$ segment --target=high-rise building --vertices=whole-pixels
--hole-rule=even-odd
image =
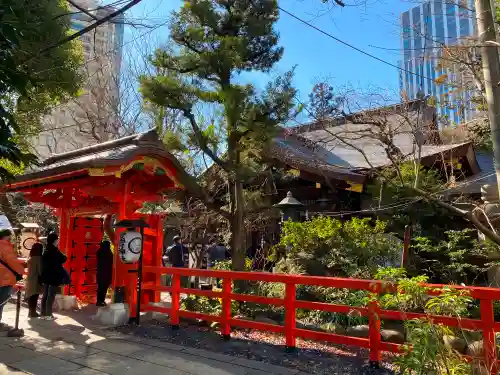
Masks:
[[[441,126],[470,120],[474,115],[474,107],[470,99],[474,95],[474,91],[470,76],[456,65],[452,64],[442,64],[446,59],[444,46],[455,46],[465,43],[475,35],[474,0],[461,0],[459,4],[443,0],[432,0],[423,3],[401,14],[401,25],[402,59],[399,66],[405,71],[399,71],[400,94],[410,99],[426,96],[434,97],[436,104]]]
[[[79,39],[82,43],[84,56],[84,63],[80,69],[84,79],[81,95],[67,103],[60,105],[48,116],[43,121],[44,130],[35,143],[35,149],[40,158],[45,158],[52,154],[64,152],[83,147],[112,138],[109,134],[114,134],[119,122],[118,116],[119,106],[119,84],[124,32],[124,20],[123,14],[116,17],[93,30],[82,35]],[[71,6],[71,29],[76,32],[85,28],[97,20],[108,15],[117,9],[107,6],[102,6],[94,0],[74,0],[75,4],[86,11]]]

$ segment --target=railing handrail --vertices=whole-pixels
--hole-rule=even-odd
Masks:
[[[395,283],[379,280],[367,280],[347,278],[281,274],[262,272],[234,271],[168,267],[143,266],[143,274],[152,273],[157,275],[159,280],[160,274],[172,274],[172,286],[163,286],[153,282],[142,282],[142,289],[157,292],[165,291],[171,293],[172,298],[170,307],[141,304],[141,311],[155,311],[169,314],[171,325],[178,326],[180,317],[202,319],[220,323],[222,337],[229,338],[232,326],[284,333],[287,348],[295,348],[296,337],[369,348],[371,365],[378,365],[382,351],[399,352],[401,345],[389,342],[383,342],[381,338],[381,319],[398,320],[407,320],[422,318],[449,326],[483,331],[483,357],[490,374],[496,374],[500,364],[496,357],[495,332],[500,332],[500,322],[494,321],[493,300],[500,300],[500,289],[495,288],[421,283],[422,287],[427,288],[429,295],[440,294],[439,289],[445,288],[470,291],[470,297],[480,300],[480,319],[475,319],[382,309],[377,300],[372,300],[365,306],[353,306],[296,299],[296,285],[309,285],[367,291],[380,294],[397,290]],[[369,327],[368,338],[353,337],[298,328],[295,317],[297,308],[346,314],[356,310],[363,316],[368,317]],[[231,315],[231,301],[244,301],[285,307],[285,325],[280,325],[235,319]],[[285,292],[283,298],[279,298],[233,293],[232,280],[272,282],[285,284]],[[180,310],[180,297],[181,293],[220,299],[222,304],[222,311],[220,315],[216,315]],[[181,287],[181,276],[193,276],[217,278],[222,280],[222,291],[209,291]]]
[[[261,281],[267,282],[292,283],[302,285],[312,285],[336,288],[341,288],[370,291],[375,293],[388,292],[396,288],[397,284],[381,280],[374,280],[321,276],[297,275],[252,271],[211,270],[190,268],[143,266],[144,272],[168,274],[176,274],[180,276],[191,276],[212,277],[224,279],[228,277],[234,280]],[[500,288],[438,284],[423,283],[421,287],[428,288],[430,292],[441,289],[446,288],[469,291],[472,298],[479,299],[500,300]]]

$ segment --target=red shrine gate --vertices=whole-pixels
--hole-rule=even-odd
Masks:
[[[38,170],[20,176],[13,182],[5,187],[6,192],[22,192],[28,201],[43,203],[54,208],[60,220],[59,248],[68,256],[67,269],[70,274],[71,283],[65,288],[65,292],[87,302],[94,303],[96,298],[96,251],[105,234],[114,242],[114,249],[118,248],[119,233],[125,229],[117,228],[116,233],[112,232],[107,220],[102,219],[114,214],[117,220],[142,218],[150,227],[144,229],[143,250],[143,266],[160,266],[163,247],[163,220],[161,215],[154,214],[150,215],[136,213],[138,209],[146,202],[162,201],[165,194],[183,188],[176,178],[177,173],[185,173],[177,160],[165,148],[154,130],[146,133],[126,137],[116,140],[53,156],[47,159]],[[131,318],[135,316],[137,273],[138,264],[124,264],[115,250],[114,259],[113,288],[124,287],[126,301],[130,307]],[[151,290],[142,292],[142,304],[160,301],[160,292]],[[142,282],[160,286],[160,275],[145,274]]]

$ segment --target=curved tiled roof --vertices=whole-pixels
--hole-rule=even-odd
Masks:
[[[91,168],[102,168],[110,166],[117,166],[123,164],[132,159],[139,156],[147,156],[154,157],[165,160],[166,158],[177,169],[182,168],[176,158],[169,152],[165,148],[163,144],[159,139],[155,129],[147,132],[125,137],[64,153],[54,155],[42,162],[40,166],[27,173],[17,177],[11,184],[16,184],[21,182],[32,181]]]

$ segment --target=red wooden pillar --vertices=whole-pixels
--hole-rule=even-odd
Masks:
[[[494,315],[493,304],[492,300],[480,300],[480,305],[481,319],[483,326],[483,345],[485,364],[489,374],[493,375],[497,375],[496,354],[495,334],[494,327],[495,322],[494,319]]]
[[[149,241],[148,246],[144,248],[145,253],[143,259],[144,259],[143,266],[147,266],[162,267],[163,265],[162,261],[163,251],[163,217],[159,215],[148,215],[147,220],[150,226],[148,241]],[[143,282],[153,283],[156,287],[161,285],[161,273],[149,274],[143,274]],[[161,299],[161,291],[156,291],[152,293],[145,293],[143,299],[144,303],[151,302],[159,302]]]
[[[401,266],[402,268],[406,268],[408,264],[409,250],[411,239],[411,224],[410,226],[409,224],[405,226],[404,239],[402,257],[401,262]]]
[[[377,301],[371,301],[368,306],[369,312],[369,336],[370,350],[369,357],[370,367],[374,368],[378,368],[381,358],[381,334],[380,332],[381,326],[379,310],[379,306]]]
[[[63,197],[61,206],[59,211],[60,215],[59,242],[59,249],[68,257],[68,261],[64,265],[68,273],[72,272],[69,268],[71,256],[73,255],[71,249],[72,249],[70,239],[70,229],[71,219],[69,211],[71,205],[72,193],[72,189],[68,188],[64,188],[62,193]],[[70,285],[66,285],[63,289],[63,293],[67,295],[70,293],[69,289]]]
[[[286,350],[291,351],[295,349],[296,345],[295,328],[296,330],[296,309],[295,305],[296,297],[296,285],[291,283],[287,283],[285,291],[285,328]]]
[[[123,230],[122,228],[116,228],[115,235],[114,247],[115,249],[114,253],[113,272],[112,287],[115,292],[118,287],[123,287],[126,278],[124,274],[126,270],[123,263],[121,261],[118,250],[119,246],[120,235]],[[127,181],[124,188],[123,195],[120,200],[119,213],[119,220],[127,219],[127,205],[129,200],[130,190],[130,182]]]
[[[222,313],[221,332],[222,338],[226,340],[230,339],[230,330],[231,308],[231,302],[232,284],[232,280],[229,278],[223,278],[223,286],[222,309]]]
[[[160,216],[157,224],[156,247],[155,259],[157,267],[162,267],[163,265],[164,237],[163,233],[164,229],[163,230],[164,218]],[[156,281],[156,285],[161,285],[162,278],[160,272],[155,274]],[[161,292],[155,292],[155,298],[154,302],[161,302]]]
[[[171,304],[171,310],[170,321],[172,328],[179,328],[180,318],[179,320],[180,298],[180,287],[181,289],[180,276],[177,274],[172,274],[172,281]]]

